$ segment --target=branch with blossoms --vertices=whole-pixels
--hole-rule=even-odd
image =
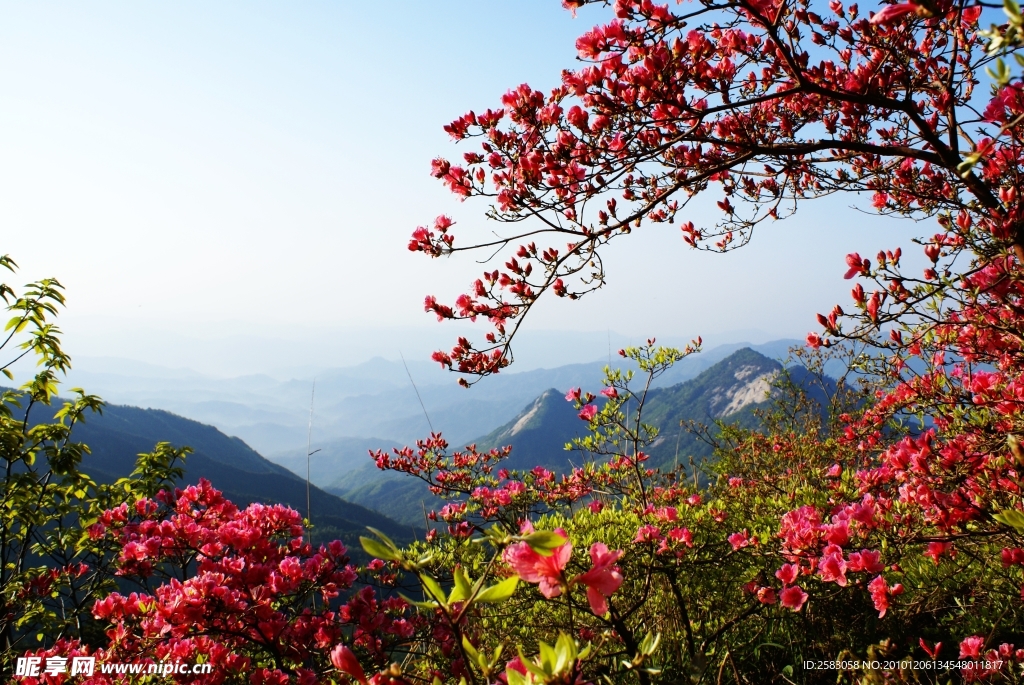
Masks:
[[[494,374],[512,362],[511,343],[526,314],[546,291],[574,300],[606,283],[600,255],[609,241],[651,223],[671,223],[692,200],[717,185],[722,220],[709,229],[681,222],[682,239],[691,246],[726,252],[748,242],[755,226],[793,214],[800,201],[841,192],[871,193],[877,212],[917,218],[968,213],[980,228],[966,247],[981,255],[1024,252],[1024,230],[1017,199],[1005,193],[1019,185],[1021,116],[1019,84],[1004,84],[982,112],[975,104],[976,73],[997,59],[985,50],[984,35],[978,30],[979,4],[951,0],[887,4],[870,16],[835,1],[821,15],[804,0],[701,2],[682,13],[654,3],[631,0],[615,3],[615,19],[592,30],[576,41],[582,67],[562,73],[562,84],[545,94],[524,84],[504,95],[501,109],[464,115],[445,128],[457,141],[478,141],[479,152],[466,152],[462,164],[436,158],[431,172],[461,198],[489,197],[491,218],[514,225],[528,220],[530,227],[492,240],[462,245],[453,238],[451,219],[440,217],[432,229],[418,228],[409,247],[435,257],[478,249],[496,255],[513,249],[503,268],[487,272],[451,308],[428,296],[425,307],[442,319],[488,317],[494,327],[480,346],[463,337],[451,351],[438,351],[433,358],[449,368],[471,375]],[[1016,53],[1019,41],[1006,39],[999,49]],[[573,10],[592,3],[597,1],[568,3]]]
[[[444,504],[425,513],[427,521],[447,524],[447,534],[461,538],[484,532],[488,525],[496,523],[509,529],[515,529],[522,520],[587,500],[596,492],[610,492],[622,490],[621,481],[627,477],[631,462],[624,460],[603,463],[587,462],[562,474],[557,474],[541,466],[526,470],[499,468],[501,460],[510,455],[511,447],[497,449],[482,455],[471,446],[465,451],[447,452],[447,443],[436,433],[429,441],[419,441],[416,453],[409,448],[394,448],[391,455],[381,451],[371,454],[380,468],[408,474],[421,479]],[[437,529],[426,532],[431,541],[437,534]]]
[[[500,660],[502,645],[492,651],[486,649],[473,624],[484,619],[488,606],[501,607],[515,594],[520,581],[538,585],[542,596],[550,600],[569,592],[577,586],[586,588],[591,609],[598,617],[610,613],[608,598],[617,591],[622,582],[622,575],[615,563],[623,552],[610,552],[605,545],[598,543],[590,547],[591,569],[569,579],[564,572],[573,550],[564,530],[538,531],[526,522],[518,534],[512,534],[496,524],[471,543],[481,548],[486,545],[494,550],[482,565],[482,573],[474,580],[465,567],[456,565],[451,571],[450,590],[445,589],[430,569],[434,553],[419,554],[401,549],[384,534],[374,530],[375,538],[360,538],[364,551],[378,559],[393,563],[418,579],[423,596],[422,600],[404,598],[408,603],[418,608],[432,625],[431,636],[439,641],[453,673],[471,683],[492,683],[502,670],[539,675],[523,656],[504,665]],[[366,682],[361,670],[357,672],[351,665],[347,673],[360,682]],[[546,675],[551,676],[574,664],[564,664]],[[578,654],[574,651],[571,658],[574,662]],[[349,661],[348,654],[339,654]]]
[[[848,314],[838,304],[828,316],[817,315],[825,334],[808,334],[810,347],[829,346],[835,341],[853,341],[878,348],[882,353],[873,369],[888,384],[885,399],[876,406],[873,430],[898,414],[926,413],[942,428],[949,426],[959,412],[992,404],[1008,417],[1019,411],[1012,381],[1024,350],[1019,322],[1024,313],[1024,279],[1013,257],[1004,255],[972,260],[970,267],[953,275],[953,261],[967,258],[963,246],[969,243],[969,234],[978,229],[966,212],[944,222],[948,232],[937,235],[922,248],[932,266],[925,269],[922,279],[911,279],[900,272],[900,250],[879,254],[876,268],[857,254],[847,255],[847,278],[863,278],[881,286],[868,295],[859,282],[850,293],[857,309]],[[1007,388],[1002,400],[986,392],[990,387]],[[843,321],[853,322],[852,329],[844,329]]]

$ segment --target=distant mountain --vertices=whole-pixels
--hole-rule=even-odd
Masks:
[[[195,483],[202,477],[207,478],[230,499],[241,506],[257,501],[286,504],[305,514],[306,509],[306,480],[264,458],[239,438],[227,436],[216,428],[165,411],[107,404],[100,415],[90,415],[73,429],[73,438],[90,446],[92,453],[83,457],[82,470],[99,481],[108,483],[133,471],[136,454],[151,451],[158,441],[167,441],[177,446],[190,446],[195,451],[186,459],[184,483]],[[332,531],[351,545],[368,525],[403,538],[409,537],[412,531],[381,514],[314,487],[309,491],[312,519],[318,534]]]
[[[691,458],[698,463],[710,456],[712,447],[685,430],[684,422],[695,421],[709,425],[718,419],[727,419],[732,423],[750,427],[758,424],[754,411],[767,404],[771,385],[783,368],[782,364],[745,347],[712,366],[693,379],[673,386],[655,389],[648,395],[644,421],[659,428],[660,435],[647,450],[651,457],[649,465],[659,468],[673,468],[677,463],[687,464]]]
[[[502,427],[548,388],[595,387],[600,383],[604,366],[610,362],[617,367],[623,361],[615,355],[605,359],[550,368],[508,372],[484,379],[468,391],[456,385],[454,375],[429,362],[410,359],[407,365],[377,357],[359,365],[317,372],[312,442],[314,448],[345,437],[375,438],[407,444],[428,435],[431,424],[454,443],[464,443]],[[164,409],[217,427],[228,434],[238,435],[262,454],[305,453],[313,377],[282,380],[266,375],[250,375],[231,378],[213,378],[183,369],[168,369],[124,360],[92,358],[76,366],[69,375],[69,383],[86,388],[112,402]],[[717,346],[682,360],[658,381],[658,387],[671,386],[692,378],[747,344]],[[781,340],[750,347],[771,358],[785,358],[788,348],[800,342],[794,340]],[[411,374],[431,420],[429,425],[410,378]]]
[[[564,451],[565,443],[585,432],[586,426],[578,417],[572,405],[564,400],[564,393],[551,388],[540,395],[512,421],[473,442],[481,452],[506,445],[513,445],[512,455],[501,464],[510,469],[527,469],[541,465],[561,472],[569,461],[580,456]],[[424,512],[436,508],[438,499],[429,492],[425,483],[415,478],[398,473],[381,471],[367,458],[364,464],[339,476],[336,480],[326,485],[325,489],[345,499],[382,512],[402,523],[409,525],[423,525]]]
[[[747,425],[755,421],[754,410],[766,404],[771,383],[783,368],[781,364],[748,348],[743,348],[712,365],[693,378],[668,387],[656,387],[646,397],[643,421],[659,428],[661,434],[647,451],[651,456],[650,466],[673,467],[677,456],[684,465],[691,455],[698,461],[707,457],[711,450],[680,427],[681,422],[693,420],[709,424],[720,418]],[[538,465],[562,472],[586,458],[582,453],[564,450],[564,446],[575,437],[586,434],[587,424],[579,419],[573,405],[565,400],[563,391],[551,389],[545,392],[510,422],[476,441],[479,449],[511,445],[512,453],[506,463],[509,468],[528,469]]]
[[[476,441],[477,448],[484,451],[511,445],[513,449],[509,457],[502,463],[505,468],[522,470],[540,466],[553,470],[562,471],[574,461],[578,463],[582,459],[580,454],[565,451],[565,445],[574,439],[587,434],[587,424],[580,419],[574,406],[565,399],[565,391],[550,389],[542,394],[516,418]]]
[[[757,425],[756,410],[767,405],[771,385],[783,368],[781,364],[749,348],[743,348],[732,353],[688,380],[668,387],[658,387],[648,393],[643,420],[660,428],[660,435],[647,451],[651,456],[650,466],[670,469],[676,464],[700,463],[711,455],[711,447],[685,430],[680,424],[691,420],[711,425],[718,418],[749,427]],[[564,449],[566,443],[586,432],[586,424],[578,418],[576,410],[564,397],[565,390],[548,389],[539,395],[510,421],[472,442],[481,450],[510,445],[513,451],[503,466],[516,469],[527,469],[540,465],[562,473],[587,457],[581,453]],[[422,521],[423,510],[434,508],[437,501],[418,480],[393,473],[383,473],[369,463],[345,474],[327,486],[328,490],[348,500],[382,512],[404,523],[414,524]],[[788,370],[795,383],[805,384],[807,372],[798,366]]]

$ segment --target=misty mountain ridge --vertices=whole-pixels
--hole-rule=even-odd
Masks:
[[[314,448],[336,440],[360,438],[407,444],[428,435],[431,429],[440,430],[455,443],[465,443],[504,425],[548,388],[597,387],[608,360],[501,374],[484,379],[468,391],[456,385],[454,375],[431,362],[410,359],[407,364],[378,357],[357,365],[320,372],[316,375],[312,440]],[[118,367],[117,360],[107,359],[70,372],[68,381],[116,403],[168,410],[176,414],[216,426],[227,434],[237,435],[274,461],[305,454],[313,378],[282,381],[261,373],[220,380],[183,369],[168,369],[162,378],[158,367],[130,361]],[[693,377],[745,345],[731,343],[685,358],[657,380],[657,387],[673,385]],[[784,358],[797,340],[781,340],[749,347],[771,358]],[[429,424],[415,392],[417,388],[431,422]],[[621,364],[625,361],[614,355],[612,365]]]
[[[783,370],[782,364],[748,348],[742,348],[707,368],[693,378],[666,387],[661,384],[649,392],[645,404],[643,421],[659,428],[659,435],[645,451],[651,456],[648,466],[669,470],[679,464],[701,463],[712,455],[712,447],[685,429],[685,424],[694,421],[709,425],[720,419],[746,427],[756,427],[759,422],[755,411],[768,406],[772,384]],[[472,441],[480,451],[506,446],[512,446],[511,455],[501,464],[504,468],[526,470],[538,465],[557,472],[564,472],[594,456],[564,449],[566,444],[587,434],[587,423],[580,419],[573,405],[565,400],[565,390],[550,388],[541,393],[505,424]],[[362,465],[343,473],[333,482],[318,482],[326,489],[345,499],[382,512],[406,524],[415,525],[423,523],[423,512],[436,506],[437,501],[418,479],[391,472],[380,472],[368,458]],[[792,381],[804,387],[820,402],[823,398],[820,391],[813,390],[808,372],[801,367],[789,367],[788,372]],[[454,446],[465,444],[449,441]]]

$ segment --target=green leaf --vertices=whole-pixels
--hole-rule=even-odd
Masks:
[[[456,566],[453,576],[455,586],[448,598],[448,604],[460,601],[464,601],[472,595],[472,586],[470,580],[461,566]]]
[[[427,574],[423,573],[419,577],[422,584],[428,595],[436,599],[441,603],[445,603],[446,594],[434,578]]]
[[[371,556],[384,560],[394,561],[400,559],[400,554],[396,551],[386,546],[382,543],[376,540],[362,536],[359,539],[364,550]]]
[[[507,669],[505,673],[508,681],[508,685],[529,685],[532,681],[529,677],[518,672],[512,669]]]
[[[1004,510],[993,516],[995,520],[1013,528],[1020,532],[1024,532],[1024,513],[1017,510]]]
[[[390,548],[397,551],[399,548],[387,535],[380,531],[376,529],[371,527],[366,528],[386,544]]]
[[[544,680],[550,675],[533,660],[526,657],[521,647],[517,646],[517,651],[521,662],[528,672]],[[550,649],[545,643],[541,642],[541,646]]]
[[[486,658],[482,658],[481,655],[464,634],[462,637],[462,646],[467,656],[473,661],[482,667],[486,667]]]
[[[476,601],[483,603],[494,603],[503,602],[513,595],[517,587],[519,580],[518,576],[512,576],[495,585],[488,588],[479,594]]]
[[[557,662],[557,655],[554,648],[541,640],[539,647],[541,666],[547,675],[552,675],[556,674],[555,665]]]
[[[639,651],[643,654],[649,656],[655,652],[660,642],[661,637],[660,633],[655,634],[647,633],[639,646]]]
[[[553,550],[563,545],[568,541],[565,537],[557,533],[550,531],[537,531],[527,536],[523,539],[532,550],[544,556],[551,556]]]
[[[559,674],[564,672],[575,662],[577,651],[574,640],[565,633],[560,631],[555,647],[556,661],[555,660],[554,672]]]
[[[439,604],[435,601],[422,601],[414,600],[399,592],[399,596],[405,601],[411,605],[421,608],[432,610],[438,608]]]

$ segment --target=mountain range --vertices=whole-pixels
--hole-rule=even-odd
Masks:
[[[692,420],[709,426],[719,419],[751,428],[758,423],[757,410],[765,408],[770,399],[771,384],[783,370],[782,364],[748,348],[742,348],[707,368],[691,379],[665,387],[663,383],[649,392],[646,400],[643,421],[658,427],[659,435],[647,450],[652,467],[668,469],[678,464],[700,463],[712,455],[713,447],[685,429]],[[502,464],[504,468],[525,470],[540,465],[556,472],[564,472],[591,456],[564,449],[569,442],[586,433],[587,424],[578,417],[573,405],[565,400],[565,389],[550,388],[544,391],[505,424],[471,442],[481,451],[511,445],[511,455]],[[381,472],[368,459],[364,464],[341,473],[333,482],[320,481],[325,489],[347,500],[387,514],[406,525],[424,524],[424,512],[436,507],[436,501],[420,480],[391,472]],[[820,404],[826,389],[819,388],[800,366],[787,369],[792,381],[805,387]]]
[[[83,462],[84,471],[105,482],[131,473],[136,455],[163,441],[194,448],[186,463],[186,483],[205,476],[237,503],[280,502],[305,512],[307,467],[312,486],[310,492],[312,519],[320,534],[333,534],[350,542],[369,525],[405,540],[424,524],[424,512],[436,506],[424,484],[416,479],[376,469],[366,452],[409,444],[435,430],[443,430],[453,447],[473,443],[482,450],[510,445],[513,451],[505,466],[523,470],[539,465],[562,472],[588,456],[564,450],[564,445],[587,430],[563,395],[568,387],[599,388],[604,361],[490,377],[467,392],[454,384],[450,373],[377,359],[364,364],[321,374],[316,378],[315,432],[309,432],[310,410],[301,411],[303,395],[314,387],[304,380],[280,381],[261,375],[217,381],[188,371],[170,375],[156,368],[137,376],[95,371],[89,389],[117,401],[138,392],[165,406],[159,409],[111,404],[76,428],[74,437],[93,448]],[[767,402],[770,383],[784,367],[770,356],[782,357],[792,340],[753,347],[722,347],[687,358],[657,380],[648,395],[644,421],[658,426],[662,433],[648,449],[652,465],[664,468],[706,460],[712,449],[682,427],[689,421],[708,423],[720,418],[753,426],[756,410]],[[270,445],[287,433],[292,449],[272,451],[259,447],[258,435],[277,435]],[[186,417],[173,410],[179,401],[193,416]],[[229,436],[233,426],[247,428],[239,438]],[[414,386],[409,380],[414,372],[422,380]],[[790,373],[799,378],[803,370],[791,367]],[[80,374],[74,382],[89,382]]]
[[[242,439],[260,453],[276,461],[305,458],[308,441],[328,454],[327,443],[336,443],[330,450],[351,451],[342,444],[349,438],[375,439],[406,444],[427,436],[433,430],[440,430],[454,443],[465,443],[500,427],[518,415],[521,409],[549,388],[594,387],[600,383],[604,366],[622,360],[610,359],[521,372],[508,372],[483,379],[469,391],[456,385],[453,375],[431,362],[411,360],[407,363],[376,358],[358,365],[321,371],[316,376],[280,380],[264,374],[218,379],[185,369],[169,369],[125,360],[93,358],[77,364],[67,381],[118,404],[162,409],[212,425]],[[671,386],[691,378],[743,347],[743,343],[719,346],[685,358],[657,380],[657,387]],[[748,347],[772,359],[785,358],[796,340],[781,340]],[[310,431],[310,406],[314,409]]]

